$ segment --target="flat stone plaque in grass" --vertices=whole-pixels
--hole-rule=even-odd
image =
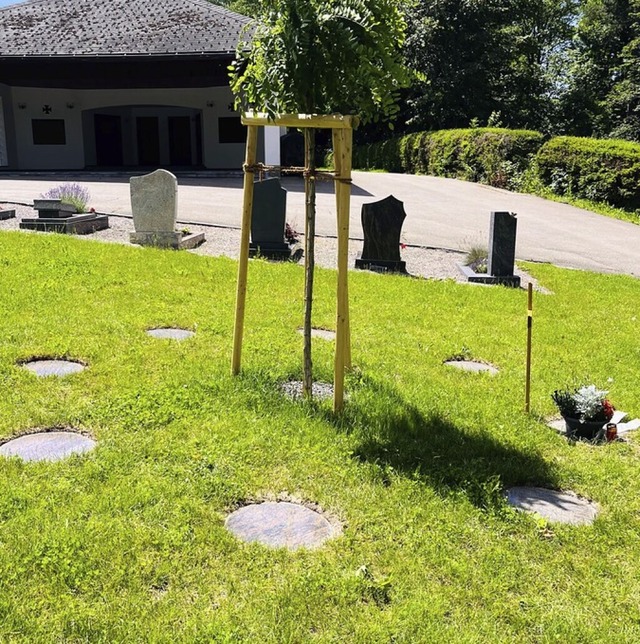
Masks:
[[[148,330],[147,334],[155,338],[161,339],[184,340],[193,337],[195,333],[186,329],[174,328],[158,328]]]
[[[302,505],[289,502],[266,502],[242,507],[228,516],[225,524],[228,530],[243,542],[257,542],[272,547],[283,547],[292,550],[317,547],[325,541],[339,533],[339,529],[334,526],[321,514]]]
[[[515,487],[507,490],[507,500],[509,504],[521,510],[537,514],[551,522],[555,522],[573,525],[591,525],[598,514],[598,506],[593,502],[578,496],[571,492],[564,492],[535,487]]]
[[[18,457],[25,461],[58,461],[75,454],[82,454],[93,450],[96,445],[95,441],[83,435],[72,432],[54,431],[50,432],[42,432],[21,436],[0,446],[0,455],[6,457]]]
[[[486,372],[492,375],[498,374],[499,370],[494,366],[487,364],[469,360],[449,360],[444,362],[445,365],[454,367],[465,371],[478,373],[482,372]]]
[[[311,328],[311,336],[314,337],[329,341],[336,340],[336,335],[335,331],[319,328]],[[298,329],[299,334],[304,334],[304,330],[302,328]]]
[[[41,377],[55,376],[60,377],[71,375],[83,371],[86,367],[82,363],[67,360],[47,359],[39,359],[37,360],[31,360],[22,364],[24,368]]]

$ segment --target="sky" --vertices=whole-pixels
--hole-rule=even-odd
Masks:
[[[0,0],[0,7],[4,7],[11,4],[16,4],[21,1],[25,1],[23,0]]]

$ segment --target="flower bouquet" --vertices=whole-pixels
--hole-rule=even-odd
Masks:
[[[573,390],[557,390],[551,395],[566,424],[567,435],[571,437],[593,439],[597,438],[600,432],[604,433],[604,425],[612,419],[615,410],[612,404],[606,397],[607,391],[597,389],[595,385],[586,385]]]

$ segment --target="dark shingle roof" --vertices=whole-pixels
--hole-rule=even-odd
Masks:
[[[22,4],[12,5],[0,10],[0,57],[27,56],[65,57],[74,56],[110,56],[220,54],[234,51],[243,31],[250,19],[203,0],[32,0]]]

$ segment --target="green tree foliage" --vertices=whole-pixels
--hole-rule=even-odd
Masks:
[[[577,7],[577,0],[434,0],[427,0],[407,7],[409,29],[405,50],[408,64],[421,73],[424,80],[415,86],[409,102],[412,108],[411,118],[414,125],[431,129],[466,125],[474,118],[485,124],[493,113],[500,113],[502,122],[513,127],[533,127],[550,130],[562,84],[562,65],[572,33]]]
[[[640,140],[640,0],[586,0],[583,5],[583,12],[577,28],[575,43],[572,54],[572,63],[569,89],[564,100],[565,108],[564,130],[583,135],[609,136]]]
[[[408,84],[408,75],[403,66],[399,49],[403,42],[405,24],[395,0],[261,0],[259,19],[249,49],[239,48],[237,61],[232,74],[232,87],[242,108],[264,111],[271,115],[282,113],[358,113],[363,122],[393,117],[396,113],[400,88]]]

